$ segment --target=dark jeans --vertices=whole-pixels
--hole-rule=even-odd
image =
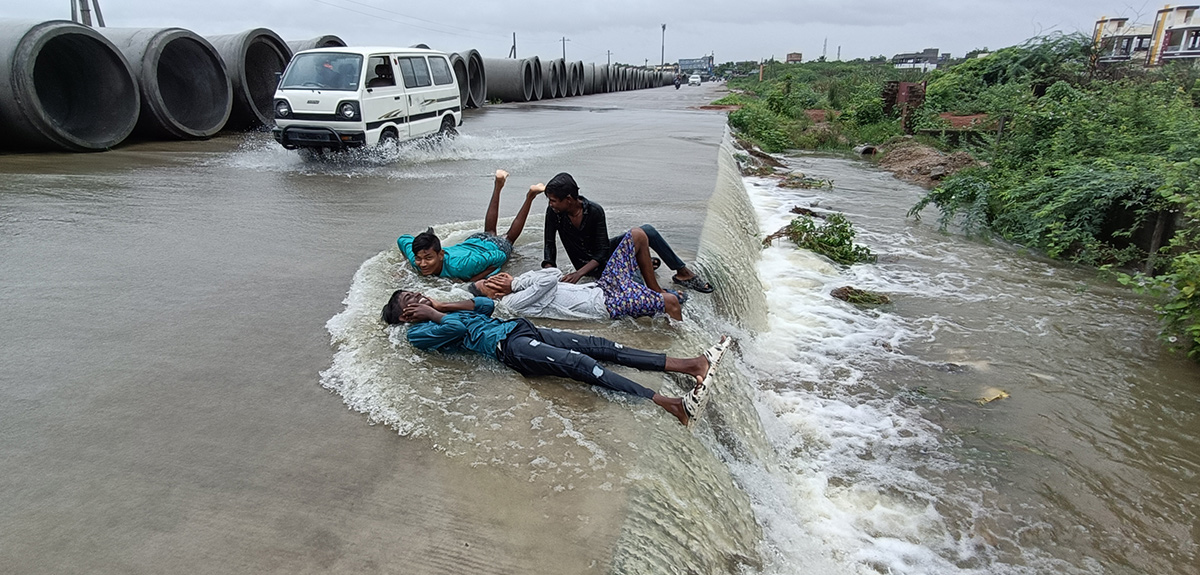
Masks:
[[[665,371],[666,355],[623,346],[603,338],[550,329],[538,328],[526,320],[520,319],[517,325],[501,343],[499,357],[504,364],[526,376],[554,375],[651,399],[655,392],[629,379],[601,367],[597,359],[648,371]]]
[[[651,224],[646,224],[639,227],[647,234],[649,247],[654,253],[656,253],[665,265],[672,270],[679,270],[687,265],[678,257],[658,231]],[[625,235],[610,238],[610,251],[615,249]]]

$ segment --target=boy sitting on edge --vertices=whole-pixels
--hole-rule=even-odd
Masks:
[[[700,414],[719,361],[732,342],[728,335],[701,355],[691,358],[676,358],[624,346],[600,337],[580,335],[564,331],[538,328],[524,318],[504,321],[490,317],[494,309],[493,300],[483,297],[451,303],[442,303],[415,292],[396,290],[382,310],[382,320],[389,324],[409,323],[406,337],[415,348],[427,351],[469,351],[495,359],[525,376],[554,375],[647,398],[687,425]],[[682,398],[664,396],[599,365],[597,359],[649,371],[685,373],[695,378],[695,387]]]
[[[513,244],[521,234],[534,198],[544,191],[545,187],[542,183],[531,186],[522,205],[504,238],[496,235],[500,194],[508,176],[505,170],[496,170],[494,188],[485,217],[484,231],[473,234],[460,243],[442,248],[440,241],[431,228],[417,236],[403,235],[398,238],[397,245],[411,265],[423,276],[435,276],[470,281],[478,280],[496,273],[507,260],[513,249]]]

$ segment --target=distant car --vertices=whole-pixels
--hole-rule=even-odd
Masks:
[[[688,83],[689,87],[693,85],[698,86],[701,84],[701,76],[694,74],[689,77]]]

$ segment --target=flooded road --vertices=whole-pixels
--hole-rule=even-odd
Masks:
[[[973,241],[903,217],[922,192],[858,160],[811,156],[789,158],[791,167],[835,182],[832,190],[790,190],[738,174],[721,113],[692,109],[721,95],[708,84],[572,98],[569,102],[491,107],[472,113],[453,144],[313,161],[278,148],[267,134],[229,135],[204,143],[142,143],[97,155],[0,155],[0,431],[0,561],[15,573],[243,572],[570,573],[1197,573],[1200,368],[1159,349],[1149,303],[1080,269],[1049,262],[1004,245]],[[684,321],[541,322],[677,355],[696,352],[726,331],[740,340],[703,421],[687,431],[646,402],[549,378],[526,380],[486,360],[419,353],[376,320],[384,297],[399,286],[449,297],[466,294],[451,285],[414,276],[395,248],[395,237],[433,225],[450,242],[479,228],[495,168],[511,172],[500,215],[513,215],[528,185],[569,170],[586,196],[604,205],[611,231],[649,222],[720,288],[688,301]],[[763,250],[759,240],[788,222],[792,205],[845,212],[880,262],[841,269],[781,241]],[[536,209],[509,265],[516,273],[539,265],[541,222]],[[856,309],[828,296],[841,284],[886,292],[895,303],[876,309]],[[687,383],[667,376],[629,372],[640,383],[675,394]],[[1010,397],[980,405],[994,387]]]

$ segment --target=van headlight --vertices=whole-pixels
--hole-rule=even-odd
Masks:
[[[274,108],[276,118],[286,118],[290,116],[292,112],[289,103],[285,100],[276,100]]]
[[[358,120],[360,116],[360,112],[358,103],[353,101],[347,101],[339,104],[337,108],[337,114],[340,120],[349,121],[353,121]]]

